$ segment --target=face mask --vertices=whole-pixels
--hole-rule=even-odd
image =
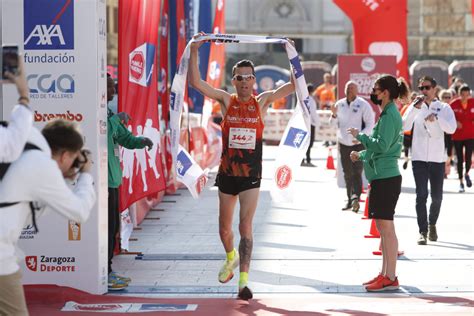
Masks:
[[[380,100],[378,99],[376,94],[370,94],[370,99],[373,103],[377,105],[381,105],[382,104],[382,100]]]

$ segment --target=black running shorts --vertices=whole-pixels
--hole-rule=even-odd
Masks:
[[[261,179],[254,177],[239,177],[229,176],[222,174],[218,174],[216,178],[215,186],[217,186],[222,193],[233,195],[237,195],[242,192],[251,189],[260,187]]]
[[[369,203],[368,208],[369,214],[369,218],[389,220],[393,220],[395,212],[395,208],[401,191],[402,175],[394,177],[374,180],[370,183]]]

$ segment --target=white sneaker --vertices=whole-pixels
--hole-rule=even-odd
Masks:
[[[219,272],[218,277],[219,282],[222,283],[226,283],[232,279],[234,275],[233,270],[239,266],[239,256],[237,252],[236,251],[234,258],[231,260],[226,260],[223,265]]]

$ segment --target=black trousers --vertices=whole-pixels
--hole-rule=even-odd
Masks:
[[[472,156],[474,144],[474,139],[469,139],[467,140],[457,141],[453,141],[454,146],[456,151],[457,161],[457,168],[459,179],[463,179],[463,167],[464,157],[465,159],[465,174],[468,174],[470,170],[472,161]],[[465,150],[465,154],[463,154],[463,147]]]
[[[306,162],[309,163],[311,162],[311,156],[310,158],[311,148],[312,148],[315,136],[315,126],[311,125],[310,134],[310,141],[306,154]]]
[[[362,190],[362,176],[363,164],[361,161],[353,162],[351,161],[350,156],[351,151],[359,151],[364,150],[364,145],[360,144],[352,146],[347,146],[339,143],[339,154],[341,161],[342,166],[346,185],[347,196],[349,201],[352,199],[353,195],[360,197]]]
[[[119,208],[119,199],[118,188],[108,188],[108,273],[112,273],[112,259],[114,254],[114,250],[116,245],[116,236],[120,229],[120,216],[118,208]]]
[[[443,196],[443,189],[445,165],[444,161],[440,163],[419,161],[413,161],[412,164],[413,171],[416,187],[416,206],[417,220],[420,233],[428,233],[428,225],[436,225],[440,212]],[[429,192],[431,196],[431,204],[429,210],[429,214],[428,216],[426,204]],[[428,181],[430,185],[430,192],[428,191]]]

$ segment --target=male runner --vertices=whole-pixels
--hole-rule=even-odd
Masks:
[[[257,96],[253,96],[253,87],[256,81],[254,66],[250,60],[241,60],[234,65],[232,72],[232,83],[237,93],[231,94],[223,90],[214,88],[205,81],[201,79],[197,61],[199,48],[204,42],[191,43],[191,50],[189,74],[190,84],[202,94],[220,103],[223,117],[222,125],[222,140],[223,144],[221,160],[216,181],[219,191],[219,234],[227,255],[227,258],[219,273],[218,278],[221,283],[225,283],[231,280],[234,275],[233,270],[240,264],[239,292],[238,297],[245,300],[251,299],[253,295],[248,286],[248,275],[253,244],[252,222],[256,210],[262,173],[262,137],[264,125],[263,119],[269,107],[275,100],[285,97],[294,92],[295,88],[293,82],[289,82],[274,90],[265,91]],[[232,226],[233,213],[238,198],[240,205],[240,216],[239,231],[241,236],[238,254],[234,246]]]

